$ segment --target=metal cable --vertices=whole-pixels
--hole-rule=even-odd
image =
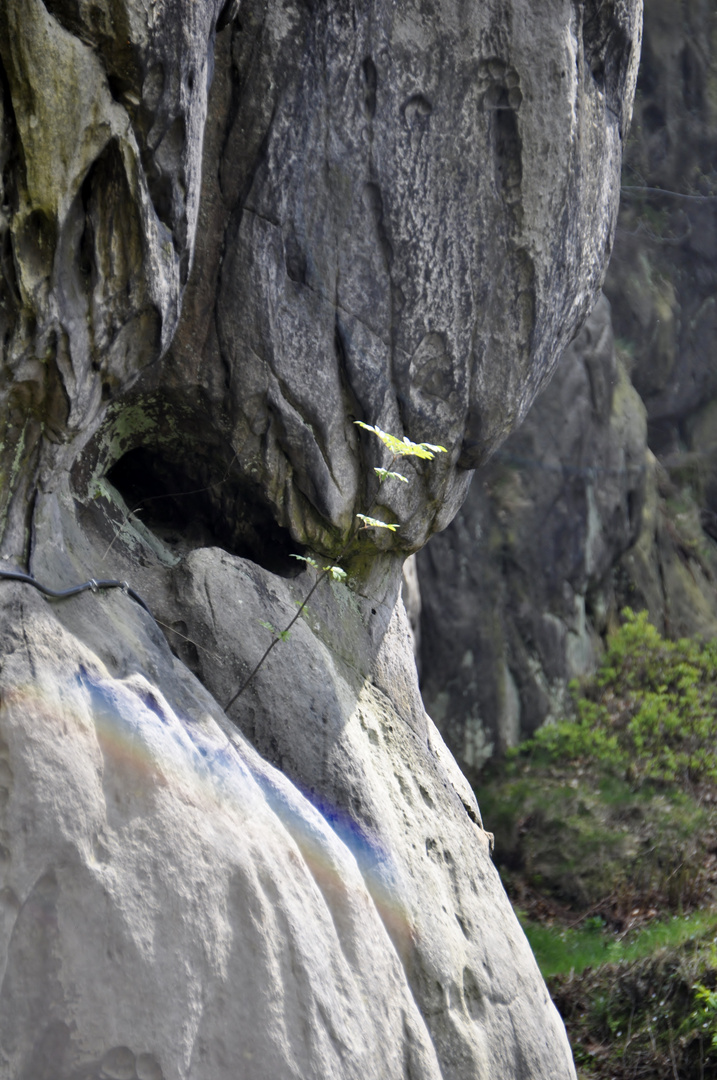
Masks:
[[[518,456],[498,451],[493,457],[492,461],[518,468],[532,469],[569,475],[584,475],[590,477],[601,475],[606,476],[619,476],[641,474],[646,472],[647,466],[643,464],[615,468],[598,466],[572,465],[568,463],[563,463],[555,465],[546,463],[536,458],[530,458]]]
[[[0,578],[22,582],[31,585],[50,598],[57,599],[67,598],[89,590],[96,593],[99,589],[119,588],[137,603],[152,617],[152,612],[141,596],[124,581],[113,579],[92,579],[64,590],[55,590],[43,585],[30,575],[20,571],[0,568]]]
[[[690,201],[703,202],[701,203],[717,201],[717,195],[713,194],[706,195],[691,193],[685,193],[661,188],[642,185],[623,185],[620,192],[655,194]]]

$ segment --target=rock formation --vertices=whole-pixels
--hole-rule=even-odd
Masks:
[[[613,567],[639,535],[646,480],[646,427],[643,406],[614,350],[609,305],[603,297],[564,356],[547,391],[537,400],[524,423],[475,479],[457,519],[418,556],[421,603],[421,676],[425,704],[464,769],[474,771],[493,755],[529,736],[543,722],[562,713],[569,680],[594,669],[601,650],[600,634],[615,611]]]
[[[712,7],[648,0],[634,119],[627,146],[616,242],[604,288],[611,304],[610,328],[606,308],[569,348],[555,378],[497,460],[478,473],[466,503],[446,533],[419,555],[423,690],[427,705],[465,771],[472,772],[494,753],[529,735],[540,722],[565,713],[568,680],[595,668],[605,633],[625,604],[647,609],[654,624],[667,635],[717,635],[717,371],[714,360],[717,265],[717,181],[714,168],[717,139],[715,13]],[[615,336],[617,349],[594,346]]]
[[[699,5],[681,11],[665,0],[652,0],[646,5],[644,45],[635,115],[627,152],[622,204],[615,254],[605,288],[613,306],[616,331],[629,353],[632,379],[647,407],[651,448],[662,457],[692,449],[692,418],[717,396],[717,371],[713,359],[713,345],[717,329],[715,295],[717,284],[715,226],[717,195],[715,172],[717,129],[715,11]]]
[[[452,0],[427,4],[263,2],[7,0],[0,11],[2,134],[0,457],[0,570],[24,569],[55,590],[94,578],[126,580],[152,611],[121,590],[85,592],[50,605],[30,583],[0,579],[3,656],[0,708],[0,1074],[12,1080],[330,1077],[565,1078],[575,1075],[564,1033],[494,871],[475,799],[422,706],[398,589],[403,558],[451,520],[478,465],[524,413],[598,293],[612,241],[622,141],[629,119],[639,44],[638,2],[566,3],[540,15],[519,0],[466,7]],[[354,419],[448,448],[435,461],[407,467],[408,484],[378,482],[372,470],[389,459]],[[349,584],[322,582],[295,628],[225,712],[277,628],[287,625],[315,579],[291,554],[343,560]],[[401,523],[397,533],[356,530],[357,511]]]
[[[639,543],[620,564],[626,598],[637,607],[647,607],[656,626],[669,635],[717,634],[717,459],[715,429],[717,390],[714,343],[717,326],[717,178],[714,165],[717,152],[717,44],[715,11],[698,6],[680,10],[662,0],[647,4],[639,99],[626,156],[626,170],[616,248],[605,288],[612,301],[615,327],[634,384],[646,406],[652,458],[648,509]]]

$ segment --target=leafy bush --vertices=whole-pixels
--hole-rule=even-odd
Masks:
[[[476,791],[486,825],[495,835],[495,856],[508,892],[519,905],[531,907],[536,902],[577,912],[595,908],[615,930],[633,924],[632,910],[691,911],[713,894],[717,870],[717,645],[696,640],[666,641],[644,615],[625,610],[623,626],[610,639],[598,674],[573,688],[574,716],[543,728],[514,751],[502,766],[494,764]]]
[[[647,614],[625,609],[623,625],[610,640],[598,674],[581,687],[573,683],[576,717],[541,729],[517,751],[517,755],[547,762],[576,763],[583,760],[601,763],[606,768],[622,774],[634,787],[646,782],[677,784],[690,788],[702,782],[717,783],[717,642],[683,639],[674,642],[664,639],[648,621]]]
[[[521,909],[522,921],[569,1034],[581,1080],[717,1080],[717,911],[714,904],[717,881],[717,643],[694,640],[666,641],[644,615],[625,610],[623,626],[610,638],[598,674],[572,687],[574,716],[545,727],[514,751],[503,765],[493,764],[476,789],[486,826],[495,832],[495,855],[506,889]]]

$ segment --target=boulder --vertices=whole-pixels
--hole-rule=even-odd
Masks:
[[[5,261],[4,338],[14,374],[3,396],[11,401],[2,435],[10,460],[24,464],[7,478],[3,507],[20,555],[30,489],[39,471],[49,477],[71,469],[84,446],[103,428],[117,455],[161,443],[163,463],[183,455],[176,433],[210,428],[193,448],[197,485],[209,485],[231,467],[233,501],[257,498],[296,541],[333,554],[351,538],[356,512],[380,511],[402,521],[401,532],[383,544],[407,554],[450,520],[465,495],[469,469],[483,461],[522,416],[595,299],[612,245],[623,137],[628,127],[639,50],[640,4],[626,0],[562,4],[538,16],[520,0],[482,5],[467,17],[457,0],[397,6],[366,0],[339,10],[249,1],[224,9],[222,22],[239,8],[212,64],[219,5],[153,6],[151,19],[135,0],[102,6],[7,3],[2,16],[7,205],[2,227],[13,258]],[[372,468],[386,462],[380,447],[352,424],[357,419],[448,448],[434,468],[409,468],[412,484],[378,487]],[[199,221],[199,243],[183,321],[170,356],[157,365],[174,333]],[[201,211],[199,158],[207,113],[207,84],[217,66],[207,130]],[[49,120],[58,102],[66,102],[60,124]],[[140,406],[144,412],[138,432],[130,420]],[[25,427],[26,413],[48,418]]]
[[[565,1033],[494,870],[475,798],[422,706],[399,589],[403,559],[452,518],[478,465],[524,412],[598,292],[613,234],[622,141],[629,119],[640,36],[639,1],[564,3],[541,14],[521,0],[466,7],[455,0],[416,4],[158,0],[8,0],[0,12],[2,207],[0,425],[1,852],[0,1073],[12,1080],[329,1077],[574,1078]],[[391,457],[355,420],[445,448],[433,461],[405,462],[406,484],[374,475]],[[342,563],[347,581],[324,579],[294,556]],[[357,512],[399,524],[399,531],[359,529]],[[34,586],[88,588],[50,604]]]
[[[574,1076],[564,1031],[491,861],[476,799],[421,704],[405,613],[393,593],[360,595],[341,583],[322,582],[308,612],[230,708],[229,700],[271,636],[262,624],[288,620],[311,572],[289,581],[220,549],[200,547],[170,568],[147,548],[138,561],[135,537],[125,534],[112,549],[115,570],[129,569],[154,617],[121,590],[81,594],[49,605],[30,584],[4,582],[2,743],[4,932],[0,1048],[3,1076],[82,1078],[155,1076],[344,1077]],[[87,562],[100,563],[110,525],[100,501],[78,520],[76,503],[42,495],[35,510],[31,568],[36,580],[67,584]]]
[[[326,819],[278,770],[271,768],[225,718],[215,701],[169,650],[155,622],[128,598],[82,596],[57,615],[29,586],[2,584],[3,706],[0,718],[0,767],[2,775],[2,935],[0,939],[0,1074],[37,1080],[157,1080],[173,1078],[386,1077],[441,1077],[434,1047],[356,860]]]

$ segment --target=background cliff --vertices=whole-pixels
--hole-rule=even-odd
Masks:
[[[399,591],[402,561],[455,515],[471,476],[524,414],[599,293],[614,236],[623,141],[629,124],[640,37],[640,4],[626,1],[561,3],[542,13],[525,3],[290,3],[103,0],[7,0],[0,9],[2,212],[0,216],[0,511],[2,686],[0,705],[0,1071],[13,1080],[330,1077],[572,1077],[566,1036],[494,870],[475,798],[422,706]],[[342,560],[348,583],[323,581],[291,635],[228,708],[275,631],[287,625],[315,579],[291,554]],[[435,460],[406,465],[408,484],[376,478],[391,456],[355,420],[447,447]],[[50,604],[32,581],[60,590],[85,582],[87,590]],[[397,532],[358,530],[357,512],[399,524]]]
[[[417,558],[422,605],[420,666],[425,702],[466,772],[472,776],[494,754],[530,735],[543,721],[559,719],[568,707],[567,682],[595,670],[608,632],[624,604],[647,609],[654,624],[670,636],[717,633],[715,397],[717,153],[717,15],[710,4],[677,5],[651,0],[645,6],[644,42],[633,121],[623,169],[622,199],[615,244],[605,285],[607,297],[566,352],[555,377],[518,430],[486,468],[478,471],[465,505],[450,527]]]

